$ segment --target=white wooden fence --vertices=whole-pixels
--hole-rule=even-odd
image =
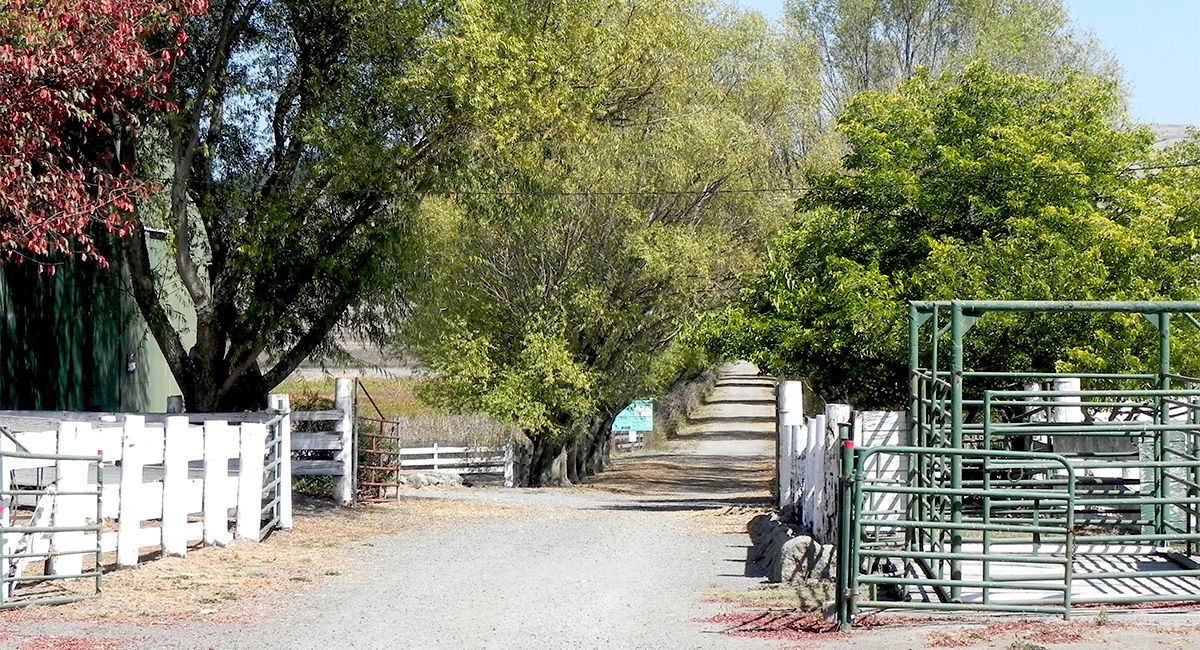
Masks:
[[[647,432],[631,431],[620,431],[618,432],[613,432],[611,438],[614,451],[624,452],[628,452],[644,448]]]
[[[225,544],[236,538],[259,541],[264,513],[264,491],[270,495],[272,520],[285,529],[291,526],[291,475],[276,471],[264,487],[265,460],[287,442],[282,416],[237,424],[214,420],[195,425],[187,416],[165,417],[161,423],[148,423],[143,415],[101,416],[122,422],[61,422],[56,430],[20,431],[0,438],[0,495],[12,495],[9,507],[0,512],[0,525],[9,530],[2,537],[4,555],[12,555],[18,546],[51,557],[48,575],[79,575],[86,550],[98,548],[95,532],[38,530],[45,528],[77,528],[95,524],[96,502],[76,493],[90,485],[94,491],[100,473],[101,518],[115,522],[115,534],[101,533],[99,551],[115,553],[117,566],[135,566],[144,550],[160,547],[165,555],[186,556],[190,543]],[[97,463],[20,457],[24,455],[100,455],[104,471],[99,473]],[[12,509],[32,505],[35,513],[20,527],[14,525]],[[26,567],[29,561],[9,560],[11,566],[2,567],[10,577]],[[21,497],[23,485],[45,494],[35,497]],[[74,496],[56,496],[58,491],[73,492]]]
[[[290,474],[297,476],[334,476],[333,497],[340,505],[349,506],[355,501],[357,465],[357,442],[355,432],[355,404],[353,379],[340,378],[336,380],[334,409],[321,411],[298,411],[290,413],[290,422],[307,430],[291,432],[290,447],[293,456],[299,456],[290,461]],[[271,396],[273,408],[283,411],[288,410],[287,396]],[[332,452],[332,459],[325,460],[304,458],[305,452]]]
[[[514,443],[511,436],[503,446],[487,447],[446,446],[435,443],[430,447],[420,448],[401,448],[395,452],[400,458],[399,466],[402,471],[448,471],[459,474],[484,473],[503,473],[505,477],[505,487],[513,487],[515,452]]]
[[[906,414],[902,412],[853,412],[849,405],[835,404],[827,405],[824,413],[811,418],[803,418],[803,397],[800,382],[780,382],[777,404],[779,422],[778,493],[780,510],[792,517],[821,543],[835,543],[838,502],[838,481],[840,470],[839,426],[851,422],[855,447],[871,447],[906,444]],[[908,472],[901,457],[879,455],[869,470],[876,478],[904,481]],[[871,505],[870,510],[884,510],[889,504],[877,503]]]

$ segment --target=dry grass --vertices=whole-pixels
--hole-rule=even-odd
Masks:
[[[359,414],[365,417],[378,417],[376,405],[384,418],[421,415],[429,415],[437,413],[435,409],[423,403],[416,395],[415,390],[422,380],[418,377],[384,379],[380,378],[362,378],[358,380],[365,390],[359,389]],[[284,393],[289,395],[293,404],[317,397],[332,399],[334,395],[335,378],[320,378],[318,379],[289,379],[272,390],[273,393]]]
[[[78,603],[65,607],[34,606],[20,610],[0,610],[0,625],[32,620],[113,621],[151,625],[190,620],[237,622],[257,617],[254,601],[273,594],[310,588],[353,569],[357,565],[352,552],[357,547],[372,545],[371,538],[509,515],[513,509],[501,505],[419,499],[395,502],[339,508],[315,500],[298,504],[293,531],[277,531],[261,544],[237,542],[225,547],[204,547],[191,550],[186,558],[168,557],[142,563],[135,568],[112,571],[104,576],[103,598]],[[91,589],[89,583],[76,586],[81,589]]]

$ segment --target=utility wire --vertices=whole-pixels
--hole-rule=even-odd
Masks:
[[[430,194],[445,196],[537,196],[586,197],[591,196],[606,197],[665,196],[685,194],[735,194],[780,193],[801,194],[806,192],[807,188],[779,187],[728,189],[693,189],[614,191],[569,191],[553,192],[482,190],[455,190],[434,192]],[[1081,176],[1112,175],[1117,176],[1131,173],[1200,167],[1200,161],[1192,162],[1130,167],[1117,170],[1099,170],[982,176],[961,175],[957,176],[944,175],[907,181],[890,181],[880,184],[893,187],[927,185],[937,181],[987,180],[991,181],[1060,178]],[[843,174],[848,178],[854,178],[856,174]]]

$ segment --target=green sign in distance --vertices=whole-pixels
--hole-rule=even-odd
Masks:
[[[639,400],[630,403],[616,418],[612,427],[613,432],[647,432],[653,430],[653,400]]]

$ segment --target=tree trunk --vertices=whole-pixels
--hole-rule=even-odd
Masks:
[[[567,474],[567,452],[565,443],[547,443],[543,437],[539,436],[533,438],[533,450],[529,473],[529,482],[531,487],[547,487],[564,486],[570,484]]]
[[[587,475],[580,472],[580,463],[581,455],[578,441],[571,441],[566,448],[566,461],[567,481],[571,484],[582,484],[581,477]]]
[[[598,474],[610,467],[611,435],[606,426],[604,431],[596,432],[592,438],[592,442],[589,448],[586,460],[587,475],[593,475]]]

